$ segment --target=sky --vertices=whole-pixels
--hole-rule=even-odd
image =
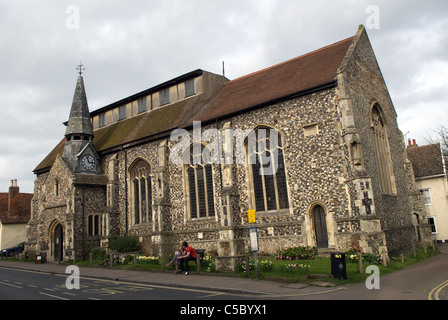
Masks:
[[[419,145],[427,144],[427,139],[439,125],[448,125],[447,100],[448,83],[448,0],[335,0],[331,1],[267,0],[94,0],[0,0],[0,192],[7,192],[11,179],[17,179],[21,192],[33,193],[35,176],[33,170],[64,136],[65,128],[63,124],[68,119],[78,74],[76,68],[81,62],[86,67],[83,75],[90,111],[98,109],[111,103],[197,69],[222,74],[222,62],[225,61],[225,77],[232,79],[266,68],[355,35],[360,24],[365,26],[398,115],[398,124],[405,137],[415,139]]]

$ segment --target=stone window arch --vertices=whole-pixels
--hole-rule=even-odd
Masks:
[[[375,149],[375,153],[378,171],[380,186],[382,192],[392,194],[396,194],[395,178],[393,172],[388,135],[387,125],[386,120],[380,105],[378,103],[374,103],[372,108],[371,117],[371,124],[373,140]]]
[[[247,164],[248,168],[251,203],[257,212],[262,212],[275,210],[288,209],[289,207],[288,191],[286,177],[283,142],[278,130],[264,126],[259,126],[251,132],[245,142]]]
[[[184,170],[187,209],[190,219],[212,217],[215,217],[213,178],[213,172],[211,163],[208,150],[207,147],[200,143],[195,143],[190,145],[190,149],[186,150],[190,152],[189,163],[184,166]]]
[[[130,166],[130,175],[131,213],[132,211],[131,218],[132,224],[140,224],[149,222],[153,220],[152,207],[152,179],[150,165],[146,160],[139,158]]]

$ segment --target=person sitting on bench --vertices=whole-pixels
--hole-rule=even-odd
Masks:
[[[172,260],[167,264],[166,263],[166,267],[168,267],[174,264],[175,266],[175,273],[177,273],[179,269],[179,262],[178,257],[184,254],[182,247],[182,243],[181,241],[179,245],[180,245],[178,250],[175,250],[174,256]]]
[[[185,275],[189,275],[189,261],[194,260],[192,261],[196,260],[197,255],[195,250],[193,247],[189,246],[187,242],[185,240],[182,244],[182,247],[184,255],[179,256],[178,258],[180,262],[180,268],[178,272],[176,273],[180,273],[183,272],[184,268],[184,263],[185,265]]]

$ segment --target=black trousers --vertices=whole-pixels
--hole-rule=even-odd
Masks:
[[[184,270],[188,272],[189,272],[189,261],[195,261],[196,259],[196,258],[189,256],[188,257],[180,259],[179,258],[180,268],[179,270],[183,271]],[[184,263],[185,265],[185,270],[184,267]]]

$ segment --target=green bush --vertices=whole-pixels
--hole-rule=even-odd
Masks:
[[[104,248],[98,247],[93,249],[92,250],[92,258],[95,260],[100,259],[104,259],[106,256],[106,249]]]
[[[124,236],[117,237],[110,239],[109,244],[109,248],[114,251],[125,253],[126,252],[134,252],[139,250],[139,246],[138,237],[135,235],[122,235]]]

